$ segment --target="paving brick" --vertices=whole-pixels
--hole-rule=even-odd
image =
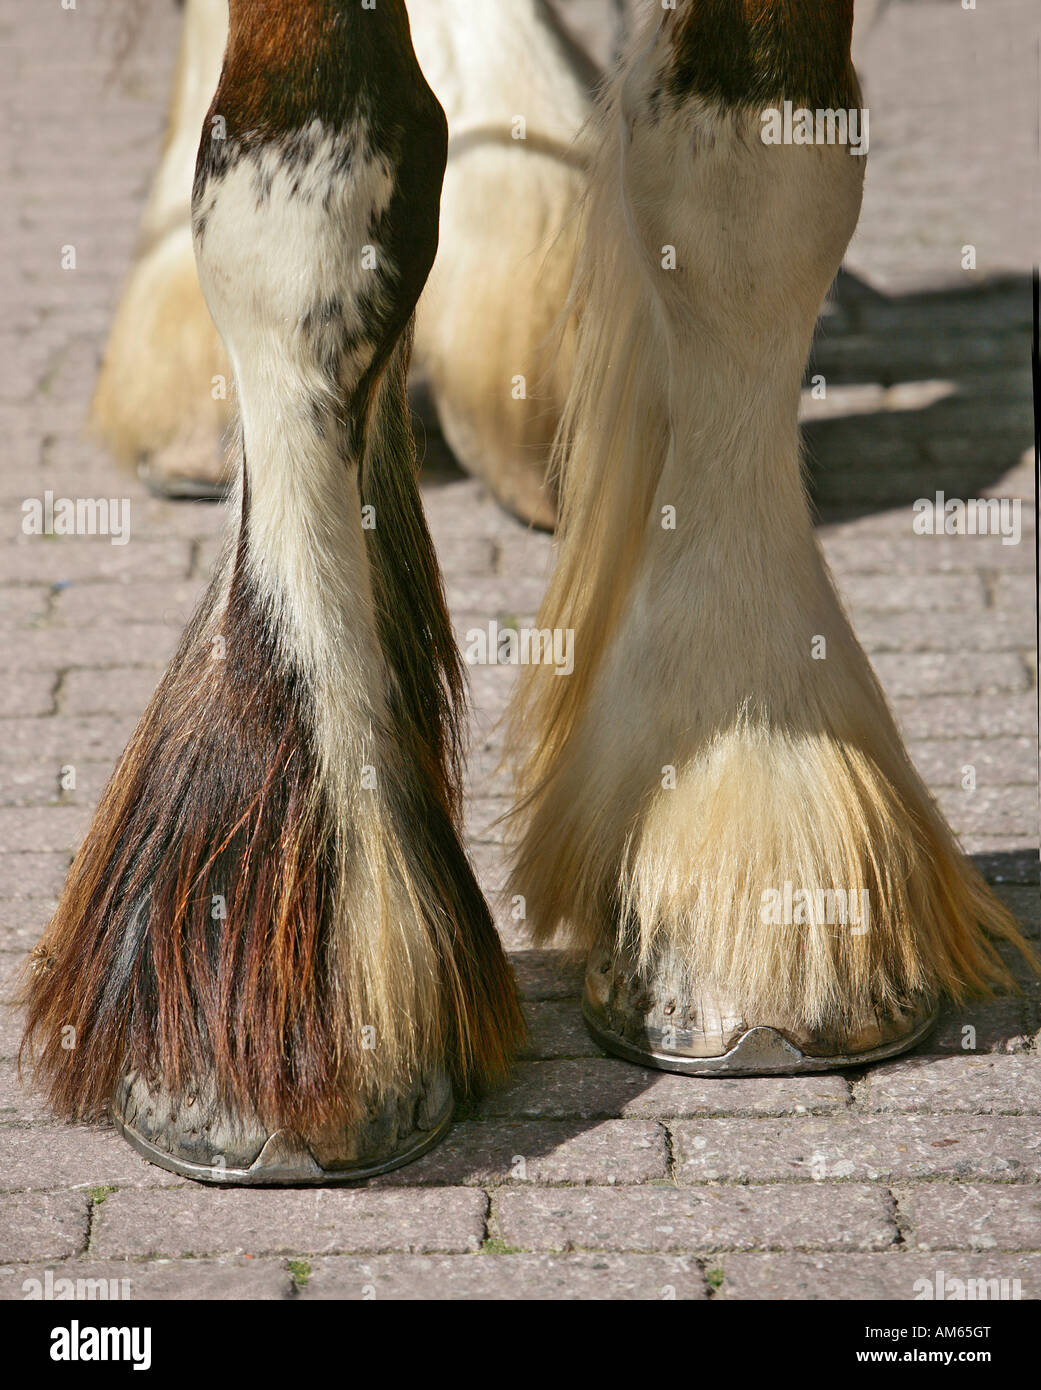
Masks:
[[[767,1254],[737,1254],[720,1257],[722,1280],[714,1297],[730,1300],[796,1300],[845,1301],[854,1298],[870,1303],[882,1301],[933,1301],[939,1287],[944,1302],[958,1296],[958,1286],[948,1281],[962,1280],[961,1297],[968,1295],[964,1280],[987,1280],[988,1286],[973,1285],[975,1299],[1001,1293],[1002,1280],[1009,1295],[1017,1291],[1013,1281],[1019,1279],[1019,1293],[1024,1300],[1041,1298],[1041,1256],[969,1255],[945,1252],[941,1257],[907,1253],[847,1255]]]
[[[494,1120],[458,1123],[437,1149],[407,1167],[375,1181],[380,1185],[496,1185],[510,1183],[627,1184],[651,1181],[666,1177],[667,1160],[664,1129],[652,1121],[640,1120],[507,1122]]]
[[[160,1192],[115,1192],[95,1214],[92,1251],[101,1257],[140,1255],[173,1257],[224,1254],[284,1254],[290,1256],[337,1252],[428,1251],[458,1252],[478,1248],[483,1239],[487,1200],[482,1192],[469,1190],[388,1191],[362,1190],[214,1190],[195,1186]]]
[[[736,1249],[886,1249],[896,1241],[898,1232],[885,1189],[857,1184],[822,1184],[797,1191],[781,1183],[760,1186],[684,1189],[670,1187],[557,1189],[549,1191],[509,1191],[496,1195],[491,1224],[508,1246],[532,1250],[562,1250],[708,1252]]]
[[[13,951],[0,953],[0,990],[5,990],[13,987],[13,981],[29,957],[23,952],[15,950]]]
[[[0,899],[0,951],[23,953],[34,945],[52,916],[56,905],[55,898],[43,898],[28,897]]]
[[[980,474],[980,459],[964,460],[943,456],[934,468],[936,450],[928,448],[929,441],[920,433],[916,439],[907,417],[890,416],[887,429],[879,428],[886,416],[873,416],[870,423],[870,443],[866,443],[860,426],[848,421],[827,421],[812,423],[803,431],[810,465],[809,491],[812,505],[826,523],[866,512],[895,512],[911,520],[915,504],[938,488],[948,497],[968,497],[986,491],[977,485]],[[992,439],[991,457],[1001,459],[998,470],[1003,473],[1014,465],[1027,432],[1008,434]]]
[[[645,1069],[617,1059],[600,1058],[591,1060],[534,1062],[518,1065],[512,1082],[483,1099],[481,1109],[484,1114],[517,1118],[581,1119],[689,1116],[705,1114],[768,1115],[831,1112],[849,1106],[849,1088],[841,1076],[790,1078],[721,1078],[708,1081]]]
[[[11,1124],[49,1124],[52,1120],[46,1100],[31,1084],[31,1076],[27,1073],[19,1078],[16,1062],[4,1059],[0,1064],[0,1125]]]
[[[10,1002],[10,996],[13,992],[13,986],[8,984],[3,987],[3,996],[0,1000],[0,1058],[9,1059],[16,1057],[20,1046],[23,1026],[21,1010]],[[4,963],[4,974],[10,980],[12,976],[12,968]]]
[[[1010,336],[996,333],[986,335],[939,335],[922,321],[915,323],[909,314],[903,335],[888,337],[884,355],[879,354],[877,336],[854,330],[837,335],[819,336],[814,344],[811,360],[814,370],[823,371],[830,383],[863,379],[865,367],[885,383],[905,378],[917,380],[941,371],[974,372],[988,366],[1002,372],[1023,363],[1022,341],[1010,342]]]
[[[16,645],[19,635],[13,631],[44,619],[49,609],[51,600],[51,590],[44,585],[9,584],[0,586],[0,629],[5,631],[8,645]]]
[[[524,923],[514,920],[508,901],[499,896],[493,896],[488,899],[494,923],[504,950],[508,952],[526,949],[528,943],[528,933]]]
[[[0,1130],[4,1159],[0,1172],[0,1191],[15,1192],[77,1188],[86,1189],[107,1185],[152,1188],[178,1184],[184,1181],[143,1160],[110,1127],[51,1124],[31,1128],[9,1125]]]
[[[891,690],[892,706],[905,738],[916,741],[949,739],[968,740],[1028,739],[1037,736],[1036,700],[1028,693],[1003,696],[984,695],[973,698],[946,695],[929,698],[902,696]]]
[[[425,487],[423,495],[423,503],[432,537],[439,551],[454,540],[475,536],[484,538],[516,533],[517,525],[515,520],[490,503],[490,494],[485,486],[476,479],[459,479],[438,487]]]
[[[933,615],[923,612],[863,612],[854,608],[852,618],[858,640],[870,657],[878,653],[904,652],[908,653],[931,652],[949,653],[954,657],[978,654],[982,660],[989,661],[995,652],[1014,653],[1032,643],[1034,622],[1028,611],[996,613],[992,611],[957,616],[957,622],[938,622]]]
[[[502,665],[487,666],[467,665],[467,671],[474,710],[474,716],[471,722],[471,735],[475,742],[482,719],[490,722],[501,717],[516,687],[520,671],[520,666]]]
[[[57,627],[71,626],[98,629],[115,624],[136,623],[148,620],[179,633],[187,624],[205,587],[197,580],[183,580],[158,583],[139,576],[133,583],[91,583],[71,584],[57,595],[52,610],[52,623]]]
[[[1026,1001],[1016,996],[970,1002],[959,1006],[948,1001],[943,1007],[937,1028],[924,1043],[923,1051],[934,1054],[954,1053],[960,1056],[982,1053],[1016,1053],[1029,1051],[1030,1041],[1026,1012]]]
[[[146,494],[138,486],[132,485],[132,502],[133,550],[138,549],[148,542],[158,541],[176,548],[174,538],[190,547],[221,538],[230,520],[227,508],[208,502],[185,502],[174,505]],[[147,565],[141,565],[139,573],[147,573]]]
[[[524,1055],[529,1058],[544,1060],[567,1057],[599,1057],[602,1051],[592,1039],[583,1021],[577,1001],[545,1000],[526,1004],[525,1014],[530,1034],[530,1041]]]
[[[995,1056],[948,1056],[944,1057],[916,1057],[871,1069],[855,1090],[857,1107],[871,1111],[888,1111],[1020,1115],[1041,1113],[1041,1057]]]
[[[55,679],[48,672],[17,671],[6,673],[4,684],[0,688],[0,720],[29,715],[48,715],[53,711]],[[0,723],[0,742],[6,743],[4,723]]]
[[[875,1181],[936,1178],[983,1178],[1006,1181],[1037,1180],[1041,1175],[1041,1140],[1036,1119],[999,1116],[931,1115],[901,1115],[812,1117],[787,1120],[708,1119],[703,1121],[677,1121],[669,1126],[673,1135],[677,1181],[683,1184],[723,1180],[739,1182],[842,1179]]]
[[[1027,787],[1036,792],[1037,782],[1036,769],[1037,737],[975,739],[970,736],[914,740],[908,743],[908,750],[921,776],[933,790],[943,787],[961,787],[968,768],[973,770],[978,789],[1003,788],[1014,785]]]
[[[472,797],[467,800],[464,810],[464,825],[467,839],[475,843],[499,844],[503,834],[502,819],[510,810],[512,803],[506,797]]]
[[[490,899],[494,899],[503,893],[508,875],[508,867],[506,857],[501,845],[482,842],[467,844],[467,852],[485,895]],[[499,904],[493,901],[492,906],[497,908]]]
[[[958,620],[936,615],[953,613],[959,615],[983,610],[987,602],[987,592],[981,579],[976,574],[889,574],[881,584],[876,576],[866,576],[853,572],[846,572],[839,581],[840,592],[845,602],[855,611],[917,611],[937,625],[947,626]]]
[[[42,765],[38,761],[24,762],[12,762],[0,761],[0,806],[50,805],[58,803],[60,793],[58,769]]]
[[[0,759],[0,806],[78,806],[93,810],[114,768],[114,760],[92,761],[78,761],[74,764],[59,764],[41,760],[26,762],[6,762]]]
[[[510,578],[519,575],[533,581],[547,582],[555,561],[555,550],[552,538],[548,534],[532,530],[519,530],[497,537],[495,544],[495,556],[497,572],[501,575]]]
[[[1018,573],[1003,572],[995,576],[993,594],[995,606],[1000,609],[1006,608],[1023,616],[1025,621],[1036,620],[1037,602],[1037,590],[1035,577],[1028,572]]]
[[[465,792],[468,798],[509,798],[512,791],[512,770],[503,761],[503,751],[500,739],[475,737],[467,759]]]
[[[89,813],[86,808],[67,806],[50,806],[33,808],[0,808],[0,851],[6,855],[16,854],[73,853],[78,847],[89,825]]]
[[[1014,886],[1028,887],[1038,885],[1040,864],[1037,849],[1031,848],[1026,850],[987,851],[972,856],[977,869],[991,886],[997,889]]]
[[[1010,910],[1028,937],[1036,938],[1041,935],[1041,887],[998,886],[995,890],[998,897]]]
[[[88,1202],[85,1195],[77,1193],[33,1194],[26,1196],[0,1196],[0,1262],[41,1261],[64,1258],[85,1248],[88,1234]]]
[[[272,1300],[292,1297],[294,1283],[286,1261],[278,1258],[260,1259],[229,1257],[220,1259],[170,1261],[72,1260],[44,1267],[41,1263],[0,1268],[0,1300],[25,1299],[38,1283],[45,1288],[46,1271],[50,1268],[54,1293],[74,1292],[77,1298],[99,1297],[103,1283],[105,1297],[133,1301],[206,1300]],[[63,1284],[61,1280],[70,1280],[72,1286]]]
[[[315,1260],[301,1298],[341,1300],[459,1300],[563,1301],[580,1300],[643,1301],[704,1300],[708,1294],[700,1268],[691,1261],[656,1255],[580,1255],[477,1254],[442,1258],[400,1257],[386,1256],[363,1260],[341,1257]]]
[[[17,899],[34,898],[44,895],[57,896],[65,879],[71,859],[71,854],[42,852],[38,853],[0,853],[0,899]]]
[[[873,657],[872,664],[887,694],[893,697],[913,695],[920,697],[936,695],[983,694],[999,692],[1017,693],[1028,688],[1026,669],[1016,654],[1005,652],[990,653],[985,661],[975,661],[970,653],[957,655],[938,652],[888,652]]]
[[[866,535],[860,527],[837,534],[834,527],[823,527],[821,537],[828,562],[841,585],[847,582],[845,576],[855,574],[871,574],[883,585],[894,571],[932,574],[967,571],[977,572],[994,567],[1033,570],[1031,547],[1023,542],[1017,546],[1004,546],[1001,536],[917,536],[911,530],[912,514],[906,514],[904,524],[891,536]],[[957,620],[950,625],[957,628]]]
[[[808,389],[803,390],[800,405],[800,419],[805,423],[821,420],[871,413],[882,408],[885,392],[883,386],[877,382],[848,385],[828,385],[826,397],[821,398]]]
[[[989,883],[1009,882],[1026,884],[1037,881],[1038,865],[1037,835],[1033,832],[992,835],[968,832],[959,837],[963,849],[974,861],[978,870]]]
[[[510,960],[522,997],[529,1000],[547,1000],[580,999],[584,978],[584,963],[568,953],[558,950],[525,950],[511,953]]]
[[[6,737],[0,744],[0,760],[23,762],[28,751],[49,771],[53,768],[55,772],[67,765],[77,766],[81,762],[97,761],[113,763],[125,746],[134,728],[136,720],[131,714],[116,717],[96,716],[56,719],[20,719],[7,721],[0,730]]]
[[[191,546],[187,540],[143,541],[134,537],[134,504],[131,498],[130,515],[130,542],[114,545],[108,537],[23,538],[22,543],[0,545],[0,578],[59,586],[71,583],[120,580],[136,584],[140,581],[177,580],[187,577],[191,562]]]
[[[76,717],[104,715],[142,715],[160,675],[155,669],[131,667],[103,670],[73,670],[65,676],[60,689],[60,705],[62,714]]]
[[[1041,1250],[1041,1187],[1029,1185],[928,1183],[896,1190],[907,1244],[919,1250]]]
[[[92,622],[78,627],[64,627],[59,634],[54,627],[40,627],[19,632],[17,641],[9,644],[5,656],[10,668],[51,671],[72,668],[111,668],[130,664],[155,667],[165,664],[174,654],[181,630],[180,626],[153,624],[131,618],[119,624],[97,625]]]
[[[456,621],[471,615],[477,620],[474,625],[487,627],[488,622],[497,618],[501,623],[511,617],[526,619],[538,612],[545,586],[543,577],[511,573],[506,576],[471,578],[464,576],[446,578],[446,595]]]
[[[1039,813],[1037,788],[1029,786],[998,787],[978,785],[975,790],[941,789],[937,794],[937,804],[958,836],[975,834],[1022,837],[1034,842],[1041,834],[1041,817]]]
[[[1034,950],[1033,957],[1027,958],[1020,951],[1009,944],[998,942],[997,949],[1014,983],[1021,992],[1020,997],[1025,999],[1029,1010],[1033,1003],[1041,1000],[1041,967],[1038,962],[1038,952]]]
[[[438,559],[444,574],[460,579],[491,577],[495,573],[497,558],[497,546],[494,539],[474,536],[466,537],[451,536],[445,538],[438,549]]]

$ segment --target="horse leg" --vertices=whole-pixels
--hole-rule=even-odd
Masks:
[[[341,0],[232,0],[230,43],[211,113],[225,122],[221,139],[205,124],[193,194],[193,232],[201,282],[240,385],[241,445],[238,527],[208,594],[114,774],[27,981],[26,1052],[37,1054],[55,1106],[63,1115],[95,1114],[111,1103],[124,1134],[155,1162],[201,1180],[304,1183],[355,1180],[412,1158],[442,1135],[451,1115],[451,1092],[503,1073],[523,1030],[510,973],[457,833],[462,675],[419,498],[405,390],[413,311],[436,251],[446,122],[416,63],[402,0],[384,0],[371,12]]]
[[[417,54],[425,74],[445,108],[451,134],[442,210],[442,248],[416,316],[416,368],[429,387],[445,437],[465,470],[486,480],[504,507],[539,526],[553,526],[557,503],[546,474],[551,445],[569,385],[573,342],[568,334],[559,344],[556,332],[573,270],[576,245],[573,213],[586,181],[579,133],[592,110],[590,91],[599,74],[564,32],[547,0],[512,0],[474,6],[469,0],[412,0],[410,8]]]
[[[989,936],[1024,944],[1016,926],[965,859],[910,763],[882,694],[839,601],[816,540],[801,474],[797,405],[815,320],[859,217],[864,162],[849,145],[766,144],[763,113],[787,100],[812,111],[857,109],[861,97],[850,57],[852,0],[694,0],[641,25],[602,104],[574,301],[581,306],[574,377],[562,431],[562,544],[538,627],[574,630],[575,674],[562,680],[552,667],[529,667],[514,713],[514,743],[525,749],[513,893],[524,897],[540,943],[559,931],[589,954],[585,1012],[599,1039],[625,1055],[687,1072],[819,1069],[879,1057],[911,1045],[928,1027],[941,991],[958,999],[1009,980]]]
[[[113,320],[91,408],[91,427],[122,463],[139,470],[153,490],[175,497],[221,496],[227,484],[228,467],[219,440],[232,419],[230,373],[223,347],[199,287],[190,226],[190,200],[200,130],[218,81],[227,32],[227,0],[188,0],[168,120],[167,140],[141,225],[137,258]]]
[[[538,525],[553,525],[556,501],[546,480],[547,460],[570,376],[571,340],[555,349],[555,329],[572,273],[575,247],[570,217],[584,185],[584,167],[575,140],[591,109],[589,91],[598,74],[560,28],[546,0],[518,0],[476,7],[459,0],[412,0],[411,17],[419,63],[446,110],[453,139],[442,204],[443,252],[419,308],[415,371],[428,385],[447,439],[464,468],[487,481],[505,506]],[[188,214],[197,135],[217,80],[227,29],[227,0],[188,0],[165,151],[142,225],[141,250],[113,323],[91,413],[95,431],[156,490],[175,496],[213,494],[225,468],[215,440],[230,420],[230,368],[198,285]]]

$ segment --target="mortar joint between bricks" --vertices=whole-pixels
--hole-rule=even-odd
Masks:
[[[511,1191],[510,1184],[487,1188],[485,1194],[488,1199],[485,1212],[484,1225],[479,1250],[483,1251],[488,1247],[489,1243],[497,1241],[505,1246],[506,1242],[497,1198],[501,1193]]]
[[[849,1086],[850,1094],[850,1110],[860,1113],[868,1109],[868,1098],[870,1090],[871,1073],[869,1069],[854,1069],[847,1073],[844,1078]]]
[[[1000,573],[990,569],[984,568],[977,571],[979,576],[984,595],[984,611],[996,609],[998,605],[998,588]]]
[[[482,1194],[484,1198],[484,1206],[481,1237],[478,1248],[483,1248],[495,1233],[493,1229],[493,1191],[486,1189],[482,1189]]]
[[[62,591],[56,582],[46,586],[45,609],[41,620],[41,624],[46,624],[54,620],[56,616],[56,608],[58,597]]]
[[[669,1122],[661,1122],[664,1137],[665,1159],[665,1178],[674,1185],[677,1185],[674,1140],[671,1127]]]
[[[100,1209],[106,1200],[116,1189],[107,1185],[93,1188],[88,1190],[87,1227],[85,1245],[80,1255],[88,1255],[92,1253],[95,1234],[100,1214]]]
[[[710,1256],[696,1256],[694,1262],[700,1272],[704,1285],[707,1301],[715,1301],[725,1281],[725,1270],[718,1260]]]
[[[886,1190],[886,1197],[890,1216],[896,1232],[891,1248],[905,1248],[910,1244],[908,1237],[912,1231],[914,1223],[910,1214],[903,1206],[903,1189],[893,1186],[888,1186]]]
[[[57,717],[61,711],[60,707],[66,681],[71,668],[61,667],[56,672],[50,693],[51,707],[46,717]],[[51,588],[51,602],[56,596],[57,591]]]

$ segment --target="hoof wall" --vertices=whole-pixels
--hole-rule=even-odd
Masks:
[[[643,1048],[605,1027],[586,1003],[582,1008],[585,1022],[594,1040],[607,1051],[643,1066],[691,1076],[754,1076],[817,1073],[872,1064],[900,1054],[917,1045],[935,1026],[940,1010],[936,1001],[924,1005],[913,1017],[913,1024],[907,1031],[861,1051],[805,1052],[781,1031],[769,1026],[750,1027],[724,1052],[717,1055],[693,1056],[663,1049]]]
[[[372,1110],[355,1129],[306,1138],[285,1127],[269,1133],[256,1122],[231,1117],[219,1107],[197,1098],[178,1103],[162,1092],[153,1091],[137,1076],[126,1077],[120,1085],[113,1103],[113,1120],[117,1130],[142,1157],[163,1169],[206,1184],[232,1186],[320,1186],[356,1184],[409,1163],[435,1147],[447,1134],[453,1118],[453,1095],[448,1080],[440,1072],[419,1082],[410,1094]]]

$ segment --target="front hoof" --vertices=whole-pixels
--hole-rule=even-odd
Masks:
[[[450,1082],[441,1070],[433,1070],[419,1078],[405,1094],[369,1106],[361,1120],[352,1126],[333,1126],[305,1136],[286,1128],[269,1130],[255,1119],[237,1116],[205,1095],[205,1089],[181,1101],[149,1086],[137,1073],[122,1079],[113,1101],[113,1119],[118,1132],[149,1162],[184,1177],[210,1184],[234,1186],[321,1186],[359,1183],[410,1162],[429,1151],[446,1136],[452,1120],[453,1098]]]
[[[710,988],[690,989],[677,963],[660,960],[642,971],[630,955],[604,946],[593,951],[588,962],[582,1013],[593,1039],[606,1050],[642,1066],[693,1076],[752,1076],[815,1073],[871,1064],[907,1051],[926,1037],[936,1024],[940,1006],[937,997],[919,993],[887,1012],[877,1011],[869,1018],[839,1029],[814,1030],[748,1016]]]

